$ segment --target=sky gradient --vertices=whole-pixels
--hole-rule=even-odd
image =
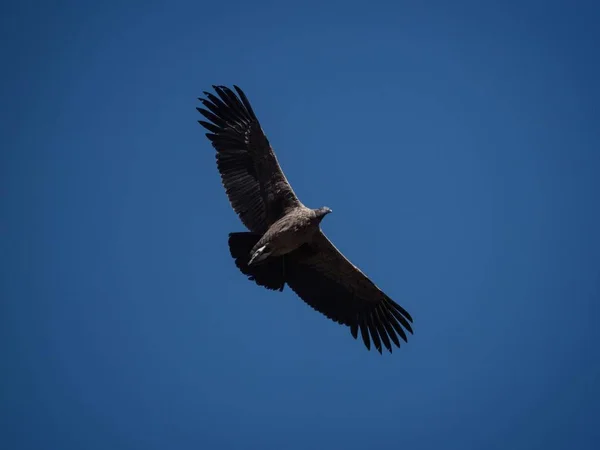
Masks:
[[[0,392],[0,448],[12,449],[380,449],[600,449],[600,331],[600,231],[599,10],[592,2],[397,2],[382,7],[373,2],[305,2],[293,8],[283,2],[194,2],[23,2],[3,3],[0,26],[2,36],[0,194],[1,285],[0,338],[3,365]],[[296,193],[307,206],[333,208],[322,227],[338,248],[413,316],[415,335],[393,355],[369,352],[343,328],[313,311],[287,288],[281,294],[257,287],[237,271],[227,250],[227,232],[245,230],[228,203],[216,169],[214,152],[198,123],[197,97],[212,84],[237,84],[246,92]]]

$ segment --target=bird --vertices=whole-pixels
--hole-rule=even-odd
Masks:
[[[212,85],[214,93],[203,91],[203,97],[198,98],[202,106],[196,108],[205,120],[198,120],[215,151],[217,169],[231,206],[248,231],[230,232],[228,238],[229,251],[239,271],[257,285],[273,291],[284,291],[285,284],[301,299],[316,311],[341,325],[348,327],[355,340],[360,336],[367,350],[371,350],[371,343],[381,355],[383,346],[391,354],[393,347],[401,348],[400,339],[407,343],[407,332],[413,335],[411,314],[387,295],[355,265],[339,251],[321,229],[322,220],[333,211],[329,207],[309,208],[302,203],[285,176],[274,151],[244,91],[237,86]]]

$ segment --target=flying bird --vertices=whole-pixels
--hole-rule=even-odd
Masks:
[[[349,327],[353,337],[357,339],[359,332],[366,348],[370,350],[372,344],[382,354],[382,345],[391,353],[393,344],[400,348],[400,339],[407,341],[406,331],[412,334],[412,318],[407,311],[390,298],[340,252],[322,231],[320,225],[325,216],[333,212],[327,206],[311,210],[300,201],[285,176],[247,97],[239,87],[213,86],[215,93],[204,92],[205,98],[198,98],[203,106],[196,109],[209,121],[199,120],[216,152],[217,167],[231,205],[249,232],[230,232],[228,241],[230,253],[240,271],[258,285],[271,290],[283,291],[286,284],[307,304],[333,321]]]

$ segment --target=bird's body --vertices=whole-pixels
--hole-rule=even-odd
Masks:
[[[319,229],[319,225],[324,216],[330,211],[328,208],[315,210],[306,207],[302,205],[295,208],[271,225],[251,251],[252,256],[249,264],[263,260],[271,256],[281,256],[291,252],[297,249],[304,244],[309,244],[312,240],[315,234]],[[259,250],[261,255],[254,256]]]
[[[282,291],[287,284],[299,297],[316,310],[333,320],[349,327],[354,339],[360,333],[365,346],[370,349],[371,341],[380,353],[384,345],[391,353],[393,344],[400,348],[399,337],[407,341],[406,330],[412,334],[411,317],[407,311],[391,299],[333,245],[320,228],[321,220],[332,211],[326,207],[311,209],[302,204],[288,182],[245,94],[236,85],[235,92],[225,86],[213,86],[218,96],[205,92],[206,98],[200,99],[204,107],[197,110],[211,122],[198,121],[210,132],[206,134],[216,151],[217,166],[227,195],[233,208],[249,231],[229,233],[229,250],[239,270],[255,283],[268,289]]]

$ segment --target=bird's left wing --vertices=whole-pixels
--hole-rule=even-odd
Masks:
[[[381,354],[382,344],[392,353],[392,342],[400,348],[399,336],[407,342],[405,329],[412,334],[412,318],[407,311],[382,292],[370,279],[344,256],[319,229],[312,243],[304,245],[286,258],[286,282],[299,297],[316,310],[338,323],[349,326],[355,340],[360,332],[365,346],[370,349],[370,340]]]
[[[226,86],[214,86],[217,96],[204,91],[206,98],[200,98],[204,108],[196,108],[209,122],[200,119],[200,124],[210,132],[206,134],[216,151],[217,164],[226,193],[234,210],[249,230],[258,233],[264,233],[269,226],[291,209],[301,204],[282,171],[275,154],[244,92],[235,85],[236,94]]]

